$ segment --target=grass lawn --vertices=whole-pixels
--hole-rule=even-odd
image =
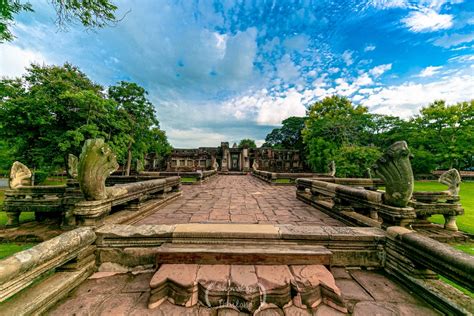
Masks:
[[[34,212],[22,212],[20,216],[20,222],[25,222],[34,220],[35,216],[34,217]],[[1,227],[6,224],[7,220],[6,212],[0,211],[0,227]],[[0,189],[0,210],[3,210],[2,205],[3,205],[4,195],[4,189]],[[1,252],[1,248],[0,250]]]
[[[464,214],[457,217],[457,224],[459,229],[470,234],[474,234],[474,182],[462,182],[460,191],[461,203],[464,209]],[[439,191],[446,190],[448,187],[435,181],[415,181],[415,191]],[[435,215],[430,218],[433,223],[444,224],[444,217],[441,215]]]
[[[275,183],[293,183],[292,179],[280,178],[273,181]]]
[[[24,244],[12,243],[2,243],[4,244],[0,244],[0,259],[7,257],[17,252],[25,250],[30,248],[34,246],[35,244],[28,243]]]
[[[181,182],[184,183],[192,183],[197,182],[197,178],[191,177],[181,177]]]

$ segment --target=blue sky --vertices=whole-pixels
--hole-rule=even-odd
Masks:
[[[421,107],[436,99],[444,99],[451,103],[474,98],[474,1],[408,1],[402,0],[342,1],[283,1],[198,1],[188,0],[176,1],[154,0],[117,1],[122,19],[116,26],[89,32],[79,25],[71,25],[67,31],[59,30],[54,22],[54,11],[46,0],[33,0],[34,12],[19,15],[13,31],[17,38],[12,43],[0,44],[0,76],[19,76],[29,63],[61,64],[67,61],[79,66],[93,80],[106,86],[121,80],[135,81],[145,87],[157,109],[159,119],[172,144],[177,147],[214,146],[225,140],[233,142],[243,138],[252,138],[262,142],[266,135],[288,116],[304,116],[307,106],[327,95],[338,94],[349,97],[353,102],[366,105],[371,112],[410,117]]]

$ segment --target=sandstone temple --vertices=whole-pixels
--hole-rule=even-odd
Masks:
[[[260,170],[285,172],[295,172],[302,171],[304,167],[299,150],[295,150],[264,148],[259,148],[239,147],[235,144],[230,148],[228,142],[222,142],[220,147],[200,147],[196,149],[173,149],[172,153],[166,162],[166,171],[186,171],[207,170],[216,169],[223,172],[246,172],[250,171],[255,162],[259,167]],[[147,159],[146,166],[151,169],[157,169],[158,162],[154,156],[150,155]]]
[[[148,158],[147,167],[128,176],[115,173],[119,166],[113,151],[102,139],[90,139],[85,142],[80,156],[69,155],[67,183],[56,185],[33,185],[31,169],[19,161],[13,164],[3,207],[8,223],[0,233],[3,241],[30,241],[36,245],[0,260],[0,315],[299,315],[473,315],[474,257],[452,247],[449,242],[472,243],[472,236],[458,230],[456,219],[464,213],[460,192],[461,177],[456,169],[447,170],[438,179],[446,188],[440,191],[415,192],[409,149],[404,141],[393,143],[376,162],[370,178],[338,178],[334,162],[322,175],[305,171],[298,151],[230,147],[227,142],[216,148],[176,149],[161,170],[152,155]],[[23,212],[35,212],[35,222],[21,222]],[[434,224],[429,221],[431,215],[442,215],[445,224]]]

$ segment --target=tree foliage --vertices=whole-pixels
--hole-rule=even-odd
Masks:
[[[86,0],[49,0],[55,10],[57,18],[55,23],[61,28],[66,28],[68,25],[77,21],[87,28],[100,28],[116,22],[115,12],[118,7],[109,0],[98,0],[94,1]],[[29,1],[13,0],[0,0],[0,43],[6,41],[12,41],[14,37],[10,30],[11,27],[14,23],[15,15],[21,12],[31,12],[35,9]]]
[[[429,173],[436,169],[446,169],[454,167],[460,169],[472,167],[474,162],[474,100],[448,105],[443,101],[437,101],[421,109],[419,114],[407,121],[395,116],[368,113],[367,107],[354,105],[346,97],[332,96],[324,99],[310,106],[306,118],[290,118],[282,122],[283,126],[274,130],[267,135],[265,144],[277,148],[300,149],[306,157],[306,161],[312,170],[318,172],[325,172],[333,159],[336,163],[338,176],[353,176],[358,177],[367,176],[367,170],[386,148],[397,141],[403,140],[407,141],[413,154],[412,165],[415,173]],[[298,132],[298,124],[303,122],[305,127]],[[297,135],[301,135],[302,144],[299,148]]]
[[[21,78],[0,80],[0,136],[9,148],[15,149],[8,155],[33,167],[47,169],[66,166],[68,153],[79,155],[83,141],[89,138],[103,137],[113,148],[120,162],[129,161],[134,157],[142,160],[144,155],[152,150],[164,155],[170,150],[164,132],[160,130],[153,105],[146,97],[146,91],[135,83],[121,82],[116,86],[110,87],[108,96],[103,87],[94,83],[76,67],[69,64],[62,66],[44,66],[32,65]]]
[[[242,139],[239,143],[238,147],[240,148],[244,147],[253,148],[257,148],[257,146],[254,140],[250,139]]]
[[[303,149],[303,138],[301,133],[305,125],[305,117],[290,117],[282,121],[282,127],[273,129],[266,137],[264,147],[271,147],[279,149]]]

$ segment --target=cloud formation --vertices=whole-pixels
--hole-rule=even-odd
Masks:
[[[237,141],[242,138],[264,139],[266,134],[288,116],[303,116],[308,106],[326,96],[337,94],[349,97],[353,102],[369,105],[371,110],[397,115],[411,115],[423,104],[433,101],[433,97],[442,97],[451,100],[473,97],[474,88],[466,82],[468,73],[457,73],[472,64],[472,6],[462,1],[351,0],[333,1],[327,0],[255,2],[227,1],[222,2],[183,0],[140,1],[122,0],[117,3],[122,13],[129,12],[117,26],[89,32],[78,26],[71,26],[68,32],[58,32],[53,23],[54,13],[48,0],[38,0],[33,3],[36,12],[20,14],[14,31],[17,38],[12,44],[0,44],[0,75],[18,76],[29,62],[50,63],[70,62],[78,66],[96,82],[107,86],[121,80],[134,81],[144,86],[156,107],[160,122],[175,147],[218,145],[220,140]],[[458,90],[453,83],[461,83],[463,90]]]

